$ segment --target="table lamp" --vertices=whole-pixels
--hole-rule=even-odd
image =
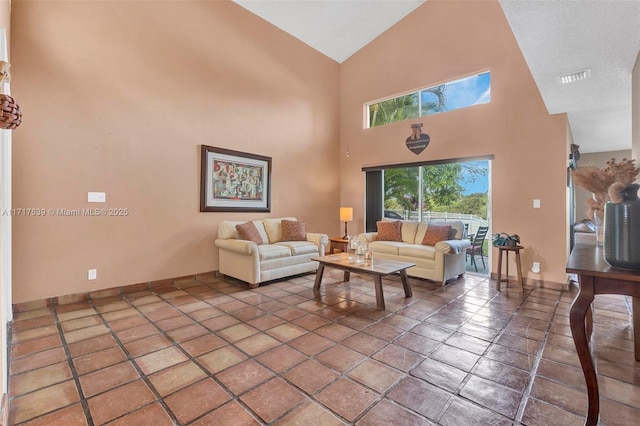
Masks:
[[[347,239],[348,233],[347,227],[347,223],[353,220],[353,208],[349,207],[340,207],[340,220],[345,222],[345,234],[342,239]]]

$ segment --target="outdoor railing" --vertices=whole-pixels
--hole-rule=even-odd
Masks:
[[[489,222],[485,219],[476,215],[452,212],[442,212],[422,211],[422,221],[425,222],[439,221],[458,220],[462,221],[467,229],[467,234],[475,234],[477,230],[480,226],[489,226]],[[408,220],[419,220],[419,212],[415,211],[393,211]]]

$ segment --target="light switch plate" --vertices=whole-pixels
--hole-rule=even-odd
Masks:
[[[97,278],[97,270],[95,269],[89,269],[88,272],[88,280],[96,280]]]
[[[88,192],[87,201],[90,202],[97,202],[102,203],[106,202],[106,193],[104,192]]]
[[[534,199],[533,202],[533,208],[541,208],[541,206],[540,199]]]

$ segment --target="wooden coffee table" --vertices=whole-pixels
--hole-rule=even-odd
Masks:
[[[381,310],[385,310],[385,305],[382,284],[382,276],[396,273],[400,274],[406,298],[412,297],[412,291],[409,285],[406,270],[416,265],[413,263],[374,259],[372,265],[358,264],[353,260],[350,261],[348,254],[344,253],[336,254],[311,258],[311,260],[318,261],[320,264],[318,268],[313,289],[315,292],[319,291],[322,278],[325,267],[342,270],[344,271],[344,281],[348,282],[350,278],[350,273],[354,272],[366,275],[372,275],[374,278],[377,308]]]

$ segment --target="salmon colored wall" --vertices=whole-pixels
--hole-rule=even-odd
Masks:
[[[20,99],[25,121],[14,133],[14,208],[129,208],[127,217],[14,217],[14,303],[217,270],[218,258],[214,244],[218,222],[224,219],[243,220],[291,215],[307,222],[307,231],[333,233],[340,231],[338,212],[339,65],[285,33],[231,2],[15,2],[12,11],[13,94]],[[200,143],[273,157],[271,213],[199,213]],[[106,191],[107,204],[87,204],[87,191]],[[87,281],[87,269],[97,268],[98,280]]]
[[[446,1],[430,0],[343,63],[340,68],[341,76],[341,204],[353,204],[356,221],[352,228],[364,229],[364,187],[363,166],[380,165],[495,154],[492,166],[492,231],[519,234],[526,249],[522,254],[523,269],[528,278],[566,284],[567,234],[566,204],[567,122],[565,114],[549,116],[498,2]],[[487,69],[491,71],[491,103],[369,129],[363,129],[363,109],[366,102],[414,89],[434,85]],[[423,131],[431,136],[430,145],[419,155],[409,152],[404,141],[411,134],[410,123],[424,122]],[[533,274],[530,270],[532,261],[541,262],[542,274]],[[542,209],[532,209],[532,201],[540,198]],[[493,271],[497,272],[497,256],[493,257]]]

